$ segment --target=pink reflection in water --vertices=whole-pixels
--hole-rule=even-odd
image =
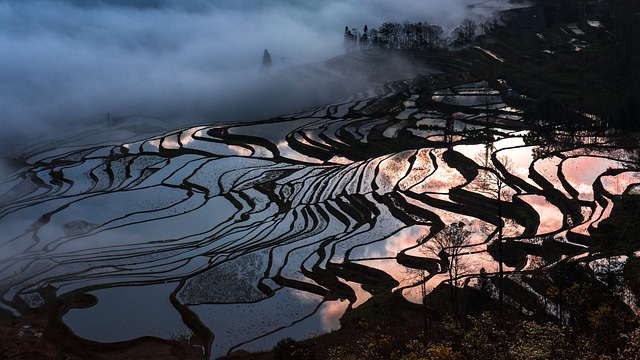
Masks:
[[[533,180],[529,178],[529,168],[533,160],[533,147],[524,147],[524,141],[520,138],[512,138],[510,142],[501,141],[500,143],[504,145],[517,146],[519,147],[510,147],[500,150],[497,154],[498,159],[511,175],[517,176],[519,178],[534,186],[539,187]]]
[[[599,175],[611,168],[622,168],[621,164],[617,161],[611,159],[585,156],[582,156],[574,158],[570,158],[562,162],[561,168],[565,178],[572,187],[579,192],[579,200],[594,201],[593,184]]]
[[[416,153],[413,151],[404,151],[382,160],[378,165],[379,173],[375,180],[375,182],[378,187],[377,192],[380,194],[392,192],[394,188],[402,178],[404,178],[410,166],[409,158]]]
[[[355,247],[350,254],[350,259],[392,258],[394,258],[403,250],[416,246],[419,240],[428,234],[430,227],[426,226],[417,225],[402,229],[398,232],[391,236],[375,243],[362,246]]]
[[[518,197],[523,200],[533,207],[540,217],[540,223],[536,233],[538,235],[551,233],[559,230],[563,227],[564,221],[564,215],[560,209],[548,202],[544,196],[538,195],[523,195]]]
[[[419,283],[412,286],[406,288],[402,290],[402,294],[404,298],[411,302],[415,304],[421,304],[423,296],[423,284]],[[438,274],[427,280],[424,286],[424,290],[426,294],[428,294],[441,283],[448,280],[448,276],[444,274]]]
[[[359,264],[367,266],[371,268],[380,270],[386,273],[395,279],[399,284],[398,288],[409,286],[418,282],[421,278],[422,271],[408,268],[400,264],[394,259],[377,259],[371,260],[358,261]]]
[[[630,186],[635,185],[640,183],[640,172],[634,171],[629,171],[613,176],[604,176],[600,179],[604,188],[609,194],[616,195],[620,195],[630,187]]]
[[[329,301],[324,303],[319,310],[319,314],[321,321],[322,330],[328,332],[336,330],[340,328],[340,318],[343,316],[349,305],[349,302],[345,300],[339,300],[337,301]]]
[[[439,149],[433,151],[437,158],[437,169],[428,176],[422,181],[417,183],[410,188],[410,191],[417,193],[448,193],[449,189],[462,184],[466,181],[459,171],[448,166],[446,162],[442,159],[443,149]],[[427,176],[422,167],[418,167],[416,171],[418,171]]]
[[[429,156],[429,149],[420,149],[416,155],[416,160],[415,160],[410,172],[403,179],[402,178],[398,184],[401,191],[405,191],[423,181],[434,171],[434,167]]]
[[[346,281],[342,281],[352,288],[356,296],[356,302],[352,304],[353,309],[358,307],[370,299],[372,296],[371,294],[363,289],[361,284],[356,282]]]
[[[568,192],[564,188],[560,179],[558,173],[562,159],[558,157],[554,156],[552,157],[536,160],[534,166],[534,170],[547,180],[555,189],[560,191],[567,197],[571,197]]]

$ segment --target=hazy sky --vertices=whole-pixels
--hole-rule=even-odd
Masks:
[[[467,5],[479,1],[463,0],[327,0],[190,0],[0,0],[0,102],[2,130],[0,137],[0,149],[5,149],[22,134],[63,129],[68,126],[104,120],[108,112],[115,116],[141,114],[174,119],[188,123],[222,122],[260,116],[261,111],[272,117],[267,104],[260,101],[262,91],[274,92],[258,74],[263,49],[268,48],[278,67],[321,61],[343,53],[342,34],[345,25],[378,27],[384,21],[427,21],[450,29],[471,13]],[[478,11],[491,12],[485,7],[473,10],[472,16],[479,17]],[[506,1],[492,0],[489,5]]]

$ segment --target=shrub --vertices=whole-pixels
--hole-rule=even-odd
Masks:
[[[312,352],[309,348],[305,346],[300,344],[292,338],[288,337],[279,341],[275,346],[272,351],[272,360],[311,360],[315,359],[315,358]]]

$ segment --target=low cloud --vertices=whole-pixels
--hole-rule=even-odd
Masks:
[[[469,8],[470,0],[444,1],[437,0],[363,1],[330,0],[325,2],[284,0],[266,1],[201,0],[186,2],[170,0],[0,0],[0,105],[3,128],[0,138],[0,147],[5,153],[27,137],[105,121],[107,112],[116,117],[138,114],[175,120],[179,124],[210,123],[259,119],[295,110],[295,106],[312,105],[317,89],[315,78],[301,75],[285,78],[296,71],[282,71],[299,65],[323,61],[342,54],[342,32],[345,25],[378,27],[384,21],[427,21],[451,29],[466,16],[485,17],[494,9],[486,5],[506,3],[498,0],[488,2],[481,8]],[[259,69],[264,48],[271,52],[274,62],[271,76],[260,76]],[[290,101],[278,101],[272,94],[299,94]],[[295,91],[281,92],[279,86],[296,86]]]

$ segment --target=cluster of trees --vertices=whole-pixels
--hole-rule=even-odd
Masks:
[[[460,25],[452,32],[451,36],[447,36],[443,28],[438,25],[432,25],[425,22],[414,22],[406,21],[401,24],[397,22],[385,22],[379,28],[369,29],[366,24],[361,32],[358,28],[350,28],[346,26],[344,31],[345,47],[349,52],[356,49],[381,48],[427,49],[440,48],[449,45],[462,45],[470,42],[475,39],[478,27],[477,23],[469,18],[465,18]]]

